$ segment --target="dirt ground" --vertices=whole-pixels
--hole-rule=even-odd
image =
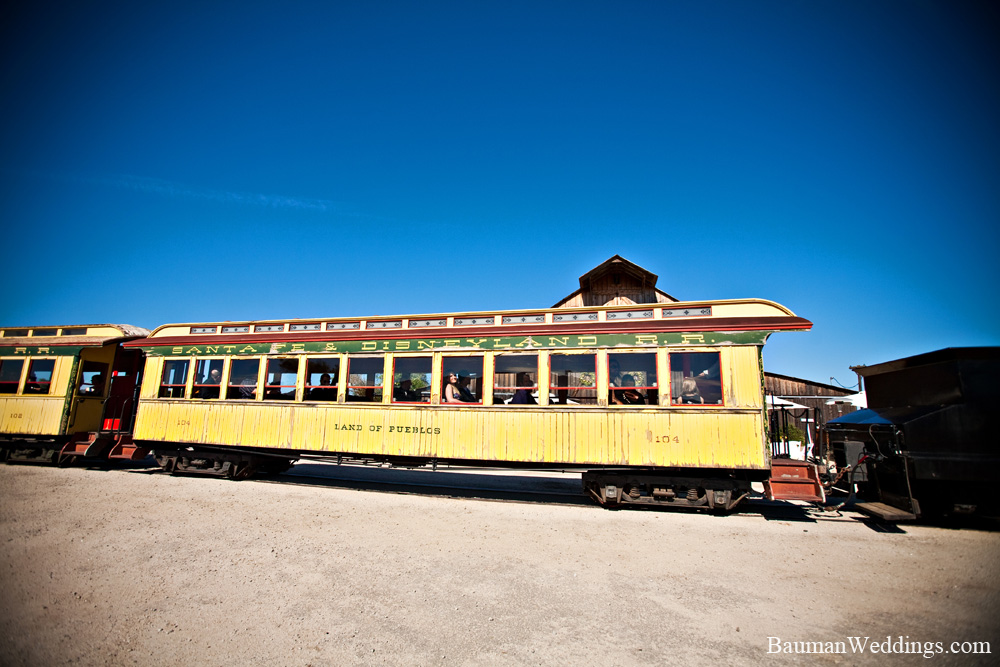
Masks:
[[[480,486],[510,490],[516,502],[455,497],[465,495],[408,485],[415,477],[391,477],[396,471],[364,470],[402,485],[386,488],[333,466],[306,466],[320,477],[238,482],[169,476],[144,467],[95,469],[0,465],[0,665],[344,665],[584,665],[931,664],[940,665],[997,664],[1000,651],[1000,531],[904,525],[896,533],[862,521],[857,513],[821,514],[793,506],[757,502],[738,514],[723,517],[681,512],[609,511],[569,496],[567,503],[534,500],[524,489],[577,490],[578,478],[501,473],[471,479]],[[785,642],[848,642],[849,637],[924,643],[991,642],[991,654],[768,653],[774,641]]]

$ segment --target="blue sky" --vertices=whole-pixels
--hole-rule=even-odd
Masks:
[[[658,287],[683,300],[756,297],[778,301],[815,323],[812,332],[774,335],[764,350],[767,370],[823,381],[855,382],[848,368],[946,347],[1000,344],[997,253],[1000,248],[1000,8],[988,2],[819,0],[776,2],[15,2],[0,12],[0,212],[6,260],[0,314],[4,326],[120,322],[152,327],[169,322],[365,315],[547,307],[578,287],[577,277],[616,253],[660,275]]]

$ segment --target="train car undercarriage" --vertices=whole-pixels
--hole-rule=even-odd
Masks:
[[[621,468],[616,469],[582,470],[582,491],[603,507],[645,506],[649,507],[698,509],[721,513],[732,511],[751,493],[751,482],[766,480],[766,473],[759,472],[752,478],[753,473],[723,470],[671,469],[658,470]],[[237,480],[248,479],[256,475],[273,475],[285,472],[299,459],[286,450],[247,450],[178,444],[154,449],[153,456],[164,471],[176,474],[206,475]],[[383,456],[365,456],[332,453],[322,456],[308,457],[342,464],[383,465],[405,468],[437,467],[443,465],[463,467],[478,466],[540,469],[537,465],[499,465],[496,461],[449,460]],[[566,470],[568,466],[551,466],[555,469]]]

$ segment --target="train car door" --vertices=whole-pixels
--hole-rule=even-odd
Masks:
[[[73,389],[71,415],[67,430],[69,433],[80,432],[98,431],[102,424],[105,400],[108,394],[110,371],[117,346],[110,345],[99,348],[84,348],[80,354],[79,368]]]
[[[104,406],[101,431],[130,433],[134,417],[136,404],[136,390],[139,385],[143,363],[143,358],[141,350],[129,350],[119,347],[115,356],[110,381],[110,386]]]

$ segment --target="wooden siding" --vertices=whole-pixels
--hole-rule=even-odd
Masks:
[[[21,383],[23,387],[32,360],[49,359],[54,361],[49,394],[37,394],[3,395],[0,400],[0,433],[7,434],[38,435],[62,435],[61,424],[65,406],[73,390],[71,376],[76,358],[72,356],[51,357],[43,355],[20,358],[25,361]]]
[[[0,399],[0,410],[3,410],[3,418],[0,422],[0,433],[7,434],[38,435],[52,436],[60,435],[60,424],[67,398],[59,396],[18,396]]]
[[[521,462],[541,464],[657,466],[764,469],[768,466],[768,454],[763,440],[763,411],[707,408],[662,410],[629,410],[537,408],[533,409],[424,407],[272,404],[258,402],[158,400],[141,403],[135,438],[146,443],[169,442],[272,448],[369,456],[391,456]]]
[[[824,396],[833,398],[854,394],[857,390],[836,387],[829,385],[792,377],[779,375],[771,373],[765,373],[765,387],[767,395],[784,396]]]

